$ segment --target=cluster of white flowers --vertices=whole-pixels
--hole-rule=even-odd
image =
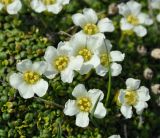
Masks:
[[[151,6],[154,10],[155,9],[159,10],[159,13],[156,18],[159,23],[160,21],[160,0],[152,0],[151,2]]]
[[[73,15],[72,17],[73,21],[76,26],[80,26],[82,29],[81,31],[72,36],[70,40],[65,42],[60,42],[56,48],[53,46],[48,46],[45,53],[44,57],[45,61],[36,62],[32,64],[31,60],[26,59],[22,61],[17,64],[17,69],[21,73],[15,73],[11,75],[9,80],[11,85],[18,90],[21,96],[26,99],[33,97],[35,94],[41,97],[45,95],[47,91],[48,87],[48,82],[42,79],[42,75],[44,75],[49,79],[53,79],[59,73],[61,77],[61,80],[65,83],[72,83],[75,75],[75,71],[82,75],[87,74],[92,70],[95,70],[96,74],[100,76],[105,76],[109,72],[110,76],[118,76],[122,70],[122,66],[118,63],[124,60],[125,55],[119,51],[111,51],[112,45],[110,41],[105,37],[104,32],[114,32],[114,26],[111,20],[107,18],[102,19],[98,21],[97,13],[92,9],[86,8],[83,10],[83,14],[79,13]],[[107,112],[105,107],[102,102],[104,95],[102,91],[97,89],[92,89],[87,92],[83,84],[78,84],[74,89],[71,95],[77,99],[75,100],[68,100],[65,105],[64,112],[65,115],[72,116],[76,115],[76,125],[80,127],[87,127],[89,124],[89,114],[91,113],[94,117],[99,118],[104,118]],[[141,114],[144,108],[148,106],[146,102],[150,99],[149,92],[147,88],[143,86],[139,88],[140,81],[130,78],[126,80],[127,89],[121,89],[119,94],[118,99],[121,105],[121,111],[123,115],[127,118],[131,118],[132,114],[132,106],[136,108],[137,114]],[[131,1],[126,4],[123,3],[118,6],[120,14],[124,15],[121,21],[121,26],[122,30],[133,30],[138,36],[142,36],[146,35],[147,31],[141,24],[151,25],[153,21],[149,17],[149,16],[143,13],[140,13],[141,5],[133,1]],[[33,9],[37,12],[41,12],[46,10],[53,13],[58,13],[62,9],[62,5],[69,3],[69,0],[32,0],[31,4]],[[110,137],[120,138],[119,134]]]
[[[31,8],[34,10],[36,11],[34,12],[40,13],[44,11],[46,11],[50,12],[54,14],[58,14],[62,9],[63,5],[69,4],[70,0],[32,0],[30,3]],[[21,0],[0,0],[0,10],[4,8],[5,8],[8,13],[11,14],[16,14],[20,11],[22,7],[22,3]]]
[[[137,36],[142,37],[144,37],[147,33],[147,29],[142,25],[147,25],[147,26],[152,24],[153,22],[153,21],[146,13],[142,13],[141,10],[141,4],[135,1],[132,1],[132,0],[126,3],[127,4],[123,3],[119,4],[118,6],[119,10],[119,14],[123,15],[124,16],[121,20],[120,22],[121,26],[121,30],[126,31],[131,31],[135,32]]]

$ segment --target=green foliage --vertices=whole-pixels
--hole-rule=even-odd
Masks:
[[[29,9],[24,10],[20,15],[12,16],[5,13],[0,13],[0,95],[0,138],[26,138],[30,137],[35,138],[50,138],[54,137],[61,138],[104,138],[114,134],[120,134],[122,138],[124,137],[124,126],[127,130],[127,134],[129,138],[136,138],[134,137],[147,138],[156,137],[160,136],[160,108],[156,103],[158,96],[151,94],[151,99],[149,103],[149,108],[140,116],[135,115],[132,119],[126,120],[119,114],[119,109],[113,99],[117,90],[121,88],[125,88],[125,83],[126,78],[133,77],[143,80],[142,84],[150,88],[151,84],[160,83],[160,68],[159,61],[151,57],[150,54],[151,50],[157,47],[160,47],[160,34],[154,25],[148,28],[148,34],[145,38],[141,39],[133,35],[129,36],[124,36],[124,38],[121,42],[120,35],[122,38],[122,32],[118,29],[110,34],[106,34],[106,37],[112,41],[113,49],[118,49],[122,51],[126,54],[126,58],[122,65],[124,67],[121,75],[112,79],[112,87],[110,101],[108,108],[108,114],[105,119],[98,120],[94,119],[97,124],[97,129],[92,121],[89,127],[83,129],[75,126],[75,117],[68,117],[63,115],[63,106],[70,97],[73,89],[78,83],[83,83],[89,89],[95,88],[100,89],[105,93],[107,93],[107,85],[108,77],[98,77],[93,70],[90,74],[82,76],[76,73],[76,76],[71,84],[64,83],[60,80],[60,76],[57,75],[55,79],[49,81],[50,86],[47,93],[43,98],[46,100],[40,100],[36,97],[28,100],[21,98],[18,92],[9,85],[8,78],[10,74],[16,71],[16,63],[20,60],[28,58],[34,61],[43,60],[44,53],[47,46],[52,45],[56,47],[59,41],[69,40],[69,36],[59,32],[62,31],[72,34],[71,35],[78,31],[78,28],[73,26],[71,15],[80,11],[87,6],[93,8],[98,12],[100,17],[110,16],[117,29],[119,25],[120,16],[108,15],[107,10],[109,4],[117,1],[113,0],[112,1],[102,0],[83,0],[78,2],[75,0],[71,0],[70,4],[66,6],[62,12],[58,15],[52,15],[48,13],[37,14]],[[154,70],[154,76],[152,80],[145,80],[143,76],[143,71],[147,66]],[[137,45],[144,45],[148,50],[147,55],[143,56],[137,53]],[[145,8],[144,8],[147,12],[147,5],[146,1],[143,1]],[[59,104],[60,108],[55,105],[55,102]],[[160,24],[157,25],[160,29]]]

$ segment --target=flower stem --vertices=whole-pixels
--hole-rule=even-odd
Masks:
[[[65,35],[69,37],[71,37],[73,36],[63,31],[59,31],[61,32],[58,32],[58,34],[63,35]]]
[[[52,101],[53,102],[49,101],[48,101],[39,97],[33,97],[35,98],[39,101],[41,101],[47,104],[50,104],[62,109],[65,107],[61,105]]]
[[[118,45],[119,43],[119,47],[121,47],[123,41],[125,36],[123,32],[122,33],[120,39]]]
[[[108,88],[107,95],[105,103],[106,108],[108,106],[109,96],[110,98],[111,86],[111,73],[110,64],[109,66],[108,79]]]

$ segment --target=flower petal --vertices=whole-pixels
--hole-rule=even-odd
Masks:
[[[125,56],[125,54],[123,54],[119,51],[111,51],[110,54],[112,61],[112,62],[119,61],[123,61]]]
[[[75,57],[70,57],[70,61],[69,68],[73,70],[79,71],[81,68],[83,63],[83,59],[82,56],[79,56]]]
[[[17,89],[19,87],[23,80],[22,78],[22,74],[13,73],[9,78],[10,85],[14,88]]]
[[[94,54],[90,60],[84,63],[86,65],[92,65],[93,67],[97,67],[100,63],[100,59],[98,55]]]
[[[139,88],[140,84],[141,81],[137,79],[132,78],[128,78],[126,81],[126,83],[127,89],[136,90]]]
[[[57,3],[52,5],[47,5],[47,9],[48,11],[53,13],[54,14],[58,14],[62,9],[62,5],[61,5]]]
[[[157,17],[156,17],[158,22],[160,22],[160,14],[158,14]]]
[[[136,112],[137,114],[141,114],[142,113],[144,109],[148,107],[148,104],[145,102],[139,101],[134,107],[136,108]]]
[[[136,15],[140,13],[142,5],[141,7],[141,4],[135,1],[129,1],[128,3],[127,1],[127,6],[128,6],[132,14]]]
[[[119,13],[124,16],[126,16],[124,17],[128,16],[131,12],[129,8],[126,4],[122,3],[118,5]]]
[[[104,41],[103,37],[97,37],[91,36],[93,37],[87,37],[87,43],[86,41],[87,48],[93,52],[94,54],[97,50],[97,48],[99,48],[102,44]]]
[[[20,0],[14,0],[12,3],[7,6],[7,12],[10,14],[17,14],[20,9],[22,8],[22,4]]]
[[[148,101],[150,98],[148,87],[147,89],[145,86],[141,86],[137,91],[138,97],[139,95],[139,100],[142,101]]]
[[[58,53],[58,55],[68,56],[72,56],[72,52],[73,48],[69,45],[69,42],[59,42],[57,49]]]
[[[62,0],[62,4],[64,5],[69,4],[70,0]]]
[[[98,27],[100,32],[113,32],[115,28],[114,27],[113,23],[112,22],[109,18],[103,18],[105,19],[101,19],[98,23]]]
[[[32,98],[34,96],[34,92],[31,85],[29,85],[24,82],[22,83],[21,84],[18,88],[20,96],[24,98],[25,99]]]
[[[48,63],[52,63],[53,61],[57,56],[57,49],[56,48],[52,46],[48,46],[45,52],[44,58]]]
[[[43,74],[49,79],[53,79],[58,73],[58,72],[55,68],[54,69],[52,65],[48,63],[48,67],[44,73]]]
[[[136,36],[143,37],[147,34],[147,32],[146,28],[140,25],[139,24],[138,26],[134,27],[133,31],[134,29],[134,32],[138,35]]]
[[[88,92],[88,96],[91,98],[93,106],[94,106],[94,105],[99,97],[100,96],[99,102],[100,101],[102,101],[104,97],[104,95],[102,91],[98,89],[90,89]]]
[[[87,23],[86,19],[84,15],[80,13],[76,13],[78,14],[74,14],[72,17],[73,23],[77,26],[79,26],[83,28],[86,23],[87,25]]]
[[[107,112],[105,107],[104,107],[103,103],[99,102],[97,105],[96,109],[94,113],[94,116],[97,118],[104,118],[105,117]]]
[[[118,97],[119,102],[122,104],[125,102],[125,90],[124,89],[120,89]]]
[[[79,111],[77,107],[76,102],[75,100],[70,100],[70,99],[65,103],[65,107],[63,111],[65,115],[71,116],[76,115]]]
[[[17,63],[17,70],[21,72],[25,72],[25,71],[33,69],[32,68],[32,61],[28,59],[24,60],[20,61],[22,62]]]
[[[124,18],[123,17],[120,21],[121,26],[121,30],[132,30],[133,29],[133,25],[127,22],[128,21]]]
[[[80,97],[82,97],[88,95],[87,91],[84,85],[82,84],[78,84],[74,89],[72,93],[73,96],[77,98]]]
[[[96,74],[98,74],[100,76],[105,76],[108,71],[109,70],[105,67],[101,65],[99,65],[95,68],[96,70]]]
[[[138,15],[138,18],[141,24],[149,25],[153,24],[153,20],[149,17],[150,16],[145,13],[142,13]]]
[[[48,66],[48,64],[46,62],[42,61],[38,62],[33,63],[32,70],[36,72],[40,72],[38,73],[43,74],[46,70]]]
[[[61,72],[61,79],[64,83],[68,82],[66,83],[71,83],[73,80],[74,75],[74,71],[68,68],[66,69],[65,70]]]
[[[97,22],[98,18],[96,13],[93,9],[89,8],[85,8],[84,10],[83,8],[83,12],[86,19],[88,23],[92,23],[95,24]]]
[[[109,137],[107,138],[121,138],[120,135],[113,135]]]
[[[0,4],[0,9],[1,11],[4,6],[1,2]]]
[[[91,70],[93,67],[93,65],[89,64],[83,64],[81,67],[80,71],[78,71],[81,75],[88,74]]]
[[[39,13],[40,13],[46,10],[46,7],[45,6],[41,1],[37,0],[32,0],[30,4],[32,9]]]
[[[87,127],[89,125],[89,121],[88,112],[79,112],[76,116],[76,125],[80,127]]]
[[[132,110],[132,106],[122,105],[120,111],[121,109],[121,113],[124,115],[126,119],[131,118],[133,113]]]
[[[40,97],[44,96],[46,93],[48,89],[48,82],[42,79],[40,80],[39,80],[36,84],[32,86],[34,93],[35,93]]]
[[[122,69],[122,66],[121,65],[116,63],[112,63],[111,66],[111,75],[113,76],[117,76],[121,73]]]
[[[160,0],[152,0],[151,3],[150,3],[152,8],[155,9],[160,9]]]
[[[105,54],[109,53],[112,47],[112,45],[110,41],[111,40],[105,39],[104,38],[102,45],[101,44],[99,48],[98,46],[98,50],[100,54]]]

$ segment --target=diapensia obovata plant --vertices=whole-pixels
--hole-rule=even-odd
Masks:
[[[107,77],[108,79],[106,83],[107,87],[106,92],[99,89],[86,89],[85,84],[77,84],[73,90],[64,106],[57,103],[53,102],[54,105],[63,110],[65,116],[76,116],[75,121],[76,126],[84,128],[88,126],[90,121],[96,126],[95,118],[101,119],[107,117],[107,110],[110,105],[111,95],[112,83],[112,76],[116,81],[116,76],[120,75],[122,71],[122,67],[120,63],[125,59],[125,53],[117,50],[112,50],[112,44],[108,38],[106,37],[104,33],[112,33],[115,29],[112,20],[107,17],[99,19],[96,12],[90,8],[85,8],[82,13],[77,13],[72,15],[72,19],[75,26],[79,27],[80,31],[71,36],[70,40],[58,43],[58,46],[48,46],[45,52],[43,61],[32,62],[31,60],[27,59],[21,61],[17,63],[17,73],[14,73],[9,77],[10,85],[14,88],[18,90],[20,96],[26,99],[33,98],[35,97],[44,101],[46,100],[40,97],[44,97],[48,89],[48,81],[54,79],[59,74],[61,79],[61,83],[73,83],[75,77],[77,73],[81,76],[91,74],[93,70],[97,76],[103,77]],[[132,117],[134,111],[132,109],[136,109],[136,114],[141,115],[144,109],[148,107],[147,101],[150,99],[149,90],[144,86],[140,86],[140,80],[126,77],[126,88],[121,89],[118,91],[116,100],[123,116],[127,119]],[[133,33],[140,37],[144,37],[147,33],[147,29],[143,26],[150,26],[154,21],[145,13],[141,13],[141,4],[135,1],[130,1],[126,3],[118,4],[119,14],[123,16],[120,22],[120,28],[122,32]],[[64,5],[69,4],[69,0],[31,0],[30,5],[31,9],[38,13],[45,12],[49,12],[55,14],[59,13]],[[22,2],[18,0],[0,0],[0,9],[8,12],[8,14],[16,14],[21,11]],[[119,138],[119,135],[115,135],[111,137]],[[152,4],[155,8],[154,4]]]

